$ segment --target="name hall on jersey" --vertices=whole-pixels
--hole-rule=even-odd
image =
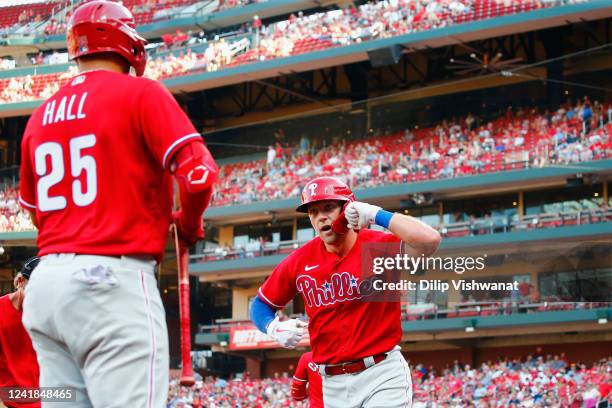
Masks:
[[[84,104],[87,96],[87,92],[80,94],[74,94],[69,97],[65,96],[61,98],[58,104],[56,100],[49,101],[45,107],[42,123],[43,126],[63,121],[67,121],[86,118],[86,114],[84,112]]]

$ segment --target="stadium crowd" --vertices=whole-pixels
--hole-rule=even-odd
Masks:
[[[584,364],[568,364],[563,355],[559,356],[530,355],[525,360],[517,359],[506,359],[502,361],[484,363],[477,368],[457,363],[439,373],[434,370],[418,365],[412,370],[414,381],[414,408],[420,408],[440,406],[457,407],[469,406],[482,407],[550,407],[592,408],[609,401],[612,383],[612,358],[603,359],[589,368]]]
[[[60,74],[36,75],[28,75],[21,77],[12,77],[9,79],[4,79],[0,80],[0,103],[7,103],[31,101],[35,100],[46,99],[53,95],[57,90],[71,78],[77,74],[77,70],[76,66],[71,66],[67,71]]]
[[[563,353],[559,355],[542,355],[539,351],[523,359],[507,358],[494,362],[490,361],[475,368],[455,361],[441,371],[421,364],[411,365],[413,381],[413,408],[454,407],[502,408],[521,407],[560,407],[585,408],[608,407],[612,396],[612,357],[600,360],[589,367],[581,363],[569,363]],[[238,407],[266,408],[271,407],[300,407],[308,405],[292,401],[290,395],[290,380],[287,372],[267,379],[250,379],[247,374],[242,378],[226,380],[215,378],[200,379],[192,388],[181,387],[175,377],[171,381],[167,408]]]
[[[549,165],[573,163],[608,158],[612,153],[612,104],[605,105],[585,99],[573,104],[567,104],[552,112],[529,109],[508,110],[505,116],[476,127],[472,114],[460,120],[443,122],[435,127],[407,130],[389,135],[379,134],[366,139],[348,142],[344,139],[315,151],[298,146],[285,148],[278,142],[270,148],[266,159],[222,166],[213,204],[219,206],[294,197],[298,196],[306,180],[320,174],[333,174],[355,188],[369,187],[430,179],[448,178],[527,167],[544,167]]]
[[[225,67],[289,56],[331,47],[341,46],[443,27],[455,24],[571,3],[583,2],[589,0],[523,0],[510,2],[499,0],[422,0],[418,2],[407,0],[394,0],[367,3],[355,8],[341,9],[307,15],[303,13],[293,14],[286,20],[265,26],[256,15],[250,25],[228,36],[214,34],[207,39],[200,34],[185,33],[189,36],[183,43],[190,43],[194,41],[205,41],[209,47],[200,53],[186,49],[178,55],[170,54],[152,59],[147,66],[146,76],[156,79],[161,79],[184,74],[188,71],[215,71]],[[44,98],[45,76],[34,76],[32,94],[11,94],[0,96],[0,102],[11,103]],[[47,34],[53,34],[64,26],[54,18],[47,25]],[[169,0],[163,4],[169,6],[188,3],[192,0]],[[0,81],[0,91],[8,85],[7,81]],[[128,5],[136,7],[139,3],[131,1]],[[58,78],[57,82],[64,83],[66,78]]]
[[[586,1],[588,0],[555,0],[551,1],[523,0],[516,2],[491,2],[480,0],[422,0],[418,2],[407,0],[395,0],[391,1],[369,2],[361,6],[306,15],[302,12],[290,15],[289,19],[268,25],[264,25],[257,15],[251,23],[229,36],[214,35],[206,40],[210,49],[196,55],[197,61],[197,69],[213,71],[229,66],[284,57],[336,46],[343,46],[360,42],[438,28],[453,24],[493,17],[498,15],[518,13],[562,4]],[[179,75],[194,67],[182,64],[179,56],[179,62],[173,60],[166,62],[174,68],[160,67],[165,75],[159,76],[155,70],[150,70],[147,75],[157,79],[172,75]],[[244,33],[252,34],[247,47],[242,45],[245,40]],[[201,34],[189,36],[192,38],[204,39]],[[156,61],[156,65],[165,65],[166,61]]]
[[[355,188],[360,188],[462,176],[522,168],[574,163],[608,158],[612,157],[612,104],[604,104],[584,98],[574,103],[567,103],[555,111],[539,111],[535,108],[508,110],[504,117],[477,126],[472,115],[453,121],[445,121],[434,127],[408,130],[388,135],[381,134],[354,141],[338,140],[328,146],[316,149],[305,135],[296,147],[283,147],[280,142],[270,148],[266,159],[224,165],[220,167],[220,175],[213,200],[213,207],[297,197],[305,181],[316,175],[329,174],[339,177]],[[19,206],[9,205],[2,209],[3,220],[0,231],[15,231],[34,228]],[[8,203],[17,202],[16,189],[9,189],[2,193]],[[26,92],[23,88],[10,86],[11,92]]]
[[[0,232],[6,232],[30,230],[34,228],[26,211],[22,210],[18,203],[18,192],[16,187],[10,187],[0,192]]]

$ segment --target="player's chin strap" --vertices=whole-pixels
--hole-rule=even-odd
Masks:
[[[345,234],[349,231],[348,221],[345,216],[345,210],[350,201],[347,201],[343,206],[341,211],[339,215],[332,224],[331,228],[334,233],[341,235]]]

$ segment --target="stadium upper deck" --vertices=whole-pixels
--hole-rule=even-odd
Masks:
[[[199,51],[186,50],[182,55],[167,54],[165,58],[158,58],[149,62],[148,75],[155,78],[167,78],[166,83],[174,92],[190,92],[244,81],[245,75],[251,80],[277,75],[286,71],[300,71],[358,61],[368,58],[368,52],[396,45],[406,44],[415,49],[441,45],[481,37],[563,24],[568,20],[601,18],[612,13],[612,8],[600,0],[573,2],[558,0],[547,2],[528,0],[506,4],[481,0],[474,2],[463,1],[445,2],[435,0],[416,7],[412,4],[382,2],[363,5],[356,9],[336,10],[297,17],[293,15],[285,21],[253,28],[246,35],[236,34],[207,42]],[[35,75],[36,71],[15,71],[20,77],[10,77],[8,71],[0,83],[1,100],[5,102],[1,113],[4,117],[26,114],[73,74],[65,64],[39,70],[49,74]]]

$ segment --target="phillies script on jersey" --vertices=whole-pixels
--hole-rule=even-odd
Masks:
[[[362,268],[363,251],[371,243],[388,243],[387,253],[401,253],[402,244],[400,239],[391,234],[369,230],[360,230],[355,245],[344,258],[327,251],[322,240],[318,236],[294,252],[279,264],[259,290],[260,299],[276,309],[284,307],[298,292],[302,295],[309,320],[308,326],[315,363],[328,364],[346,362],[389,351],[401,341],[400,305],[399,301],[372,301],[365,294],[366,287],[371,289],[372,265]]]
[[[161,260],[171,219],[172,199],[172,177],[166,169],[173,153],[184,144],[201,137],[170,93],[157,81],[102,70],[95,70],[78,75],[34,112],[28,122],[22,143],[20,202],[27,209],[35,211],[39,229],[37,244],[41,255],[52,253],[69,253],[117,256],[122,255],[152,255]]]

